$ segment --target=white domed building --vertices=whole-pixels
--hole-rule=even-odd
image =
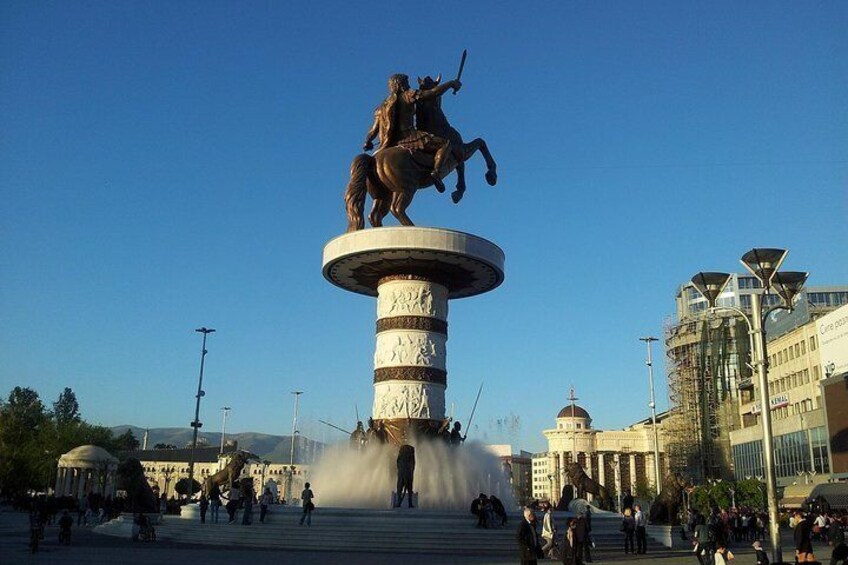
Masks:
[[[556,416],[555,427],[542,432],[548,442],[548,451],[534,455],[532,466],[532,498],[557,502],[569,480],[565,473],[567,466],[576,459],[590,477],[607,488],[614,496],[627,491],[637,494],[641,491],[656,491],[657,482],[654,463],[654,429],[650,418],[635,423],[621,430],[606,431],[594,429],[589,411],[580,406],[572,403],[563,407]],[[667,416],[665,412],[657,415],[661,475],[665,475],[668,470],[664,454],[663,423]]]
[[[79,499],[91,493],[114,496],[116,487],[115,477],[119,460],[103,448],[94,445],[85,445],[74,448],[59,458],[55,488],[56,497],[69,496]]]

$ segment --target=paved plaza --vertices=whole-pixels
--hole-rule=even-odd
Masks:
[[[57,526],[48,526],[37,554],[30,554],[28,546],[29,535],[27,514],[11,511],[6,506],[0,510],[0,562],[4,564],[21,563],[57,563],[116,564],[127,565],[157,563],[176,563],[182,565],[228,565],[234,562],[316,565],[320,564],[385,565],[401,563],[408,565],[443,565],[451,563],[482,565],[504,565],[518,563],[517,554],[498,557],[486,557],[406,554],[401,547],[395,552],[376,551],[372,553],[332,552],[315,552],[215,547],[181,544],[170,541],[160,541],[153,543],[138,543],[93,533],[89,527],[74,527],[71,547],[57,544]],[[668,565],[692,565],[696,562],[691,553],[684,551],[663,551],[641,556],[626,556],[617,551],[601,548],[594,553],[596,564],[635,562]],[[735,564],[742,565],[755,562],[748,543],[733,549],[736,556]],[[829,557],[830,549],[820,544],[815,550],[820,559]],[[791,547],[789,532],[784,532],[784,548]]]

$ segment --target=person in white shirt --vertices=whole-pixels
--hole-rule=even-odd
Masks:
[[[554,545],[554,539],[556,531],[556,527],[553,515],[552,514],[552,504],[546,504],[545,513],[543,519],[541,538],[542,537],[544,541],[542,549],[543,554],[547,555]]]
[[[640,505],[634,505],[635,515],[634,517],[635,521],[636,530],[635,534],[638,554],[646,554],[647,539],[646,532],[647,519],[644,513],[641,509]]]

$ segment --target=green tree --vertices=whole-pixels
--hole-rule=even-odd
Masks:
[[[54,406],[54,413],[47,412],[36,391],[28,388],[14,387],[8,398],[8,402],[0,404],[0,489],[5,493],[20,493],[30,489],[42,490],[50,486],[54,479],[58,457],[78,446],[91,444],[99,446],[114,454],[120,449],[118,443],[109,429],[102,426],[94,426],[82,421],[79,415],[79,407],[74,394],[69,387],[65,389]]]
[[[154,445],[154,449],[177,449],[176,445],[167,443],[158,443]]]
[[[131,429],[128,428],[125,432],[116,438],[117,445],[120,450],[127,451],[135,450],[139,448],[140,443],[135,437]]]
[[[177,493],[182,496],[188,496],[189,484],[189,479],[185,477],[178,480],[174,488]],[[192,479],[192,494],[199,492],[201,489],[200,483],[196,480]]]
[[[15,387],[9,395],[7,402],[0,407],[0,487],[4,492],[18,493],[30,488],[44,488],[46,481],[44,474],[44,449],[37,440],[40,434],[44,433],[43,427],[49,422],[48,415],[36,391],[29,388]]]
[[[60,395],[57,401],[53,403],[53,416],[55,421],[58,426],[65,426],[71,424],[79,423],[82,420],[79,412],[79,405],[75,394],[70,387],[66,387]]]

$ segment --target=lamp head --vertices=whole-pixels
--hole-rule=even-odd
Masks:
[[[731,275],[727,273],[713,272],[699,272],[690,280],[696,289],[708,302],[710,308],[715,307],[717,298],[726,286],[730,279]]]
[[[753,248],[742,256],[741,261],[745,268],[759,280],[766,289],[770,288],[775,273],[779,268],[788,253],[787,250],[771,248]]]
[[[809,275],[807,272],[779,272],[774,274],[773,281],[774,290],[784,301],[786,307],[791,309],[793,304],[794,300],[801,291]]]

